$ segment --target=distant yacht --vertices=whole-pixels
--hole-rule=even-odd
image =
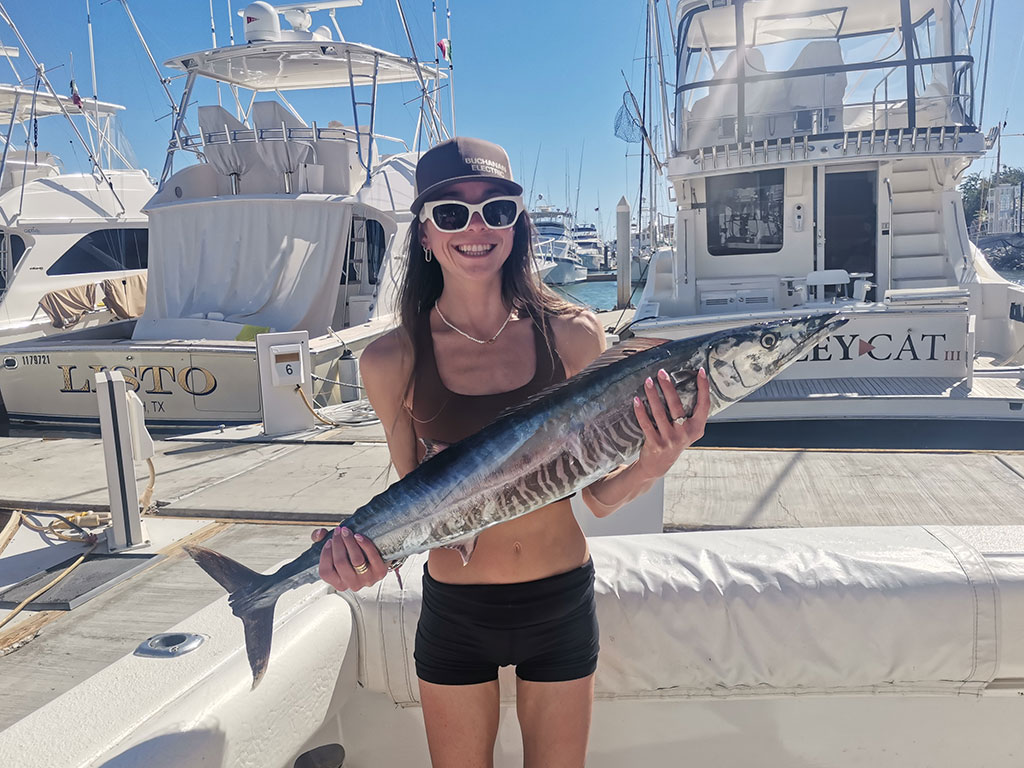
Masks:
[[[578,256],[588,272],[602,271],[610,267],[605,264],[604,251],[604,245],[594,224],[582,224],[573,227],[573,237],[575,241]]]
[[[551,206],[541,206],[530,213],[538,235],[538,256],[543,259],[549,259],[555,262],[556,267],[545,276],[545,282],[555,285],[565,285],[584,281],[588,273],[577,252],[576,244],[572,234],[572,214],[567,210],[560,210]]]
[[[0,345],[55,333],[71,327],[87,328],[139,313],[145,300],[145,271],[147,266],[148,222],[142,207],[156,190],[145,171],[129,168],[109,169],[117,160],[126,165],[112,141],[114,117],[125,108],[115,104],[80,100],[15,85],[0,85],[0,121],[7,123],[0,141]],[[106,160],[104,169],[97,165],[92,172],[64,173],[60,158],[49,151],[14,144],[14,127],[23,126],[28,134],[40,119],[56,119],[65,115],[84,121],[100,140],[97,157]]]

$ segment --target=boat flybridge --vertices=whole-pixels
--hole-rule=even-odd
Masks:
[[[549,205],[539,205],[530,215],[537,233],[537,256],[544,261],[552,261],[556,265],[543,277],[546,283],[556,285],[566,285],[586,280],[587,271],[576,250],[576,246],[572,233],[573,214],[567,210],[561,210]]]
[[[125,108],[119,105],[52,94],[47,90],[0,84],[0,122],[5,123],[0,160],[0,345],[55,333],[71,327],[88,328],[138,313],[145,299],[145,271],[147,264],[147,218],[142,208],[156,189],[144,170],[133,169],[116,145],[116,115]],[[58,156],[35,146],[35,126],[40,119],[79,121],[88,135],[100,164],[90,173],[66,173]],[[24,143],[17,143],[16,130],[24,133]]]
[[[961,0],[880,0],[871,3],[822,0],[685,0],[676,6],[677,75],[673,147],[667,167],[677,202],[676,248],[653,261],[632,329],[638,334],[677,338],[758,320],[840,309],[849,315],[849,325],[756,394],[722,413],[720,420],[875,418],[1024,419],[1024,288],[999,277],[969,240],[957,184],[966,168],[991,145],[975,122],[975,72]]]
[[[308,331],[315,399],[322,404],[340,402],[338,359],[358,350],[391,327],[398,283],[405,264],[403,235],[409,225],[416,157],[403,142],[380,133],[376,118],[378,87],[414,81],[426,92],[443,74],[410,59],[364,44],[333,38],[327,26],[312,30],[308,10],[291,5],[275,8],[257,1],[244,10],[247,43],[176,56],[164,65],[186,74],[159,188],[146,207],[150,220],[148,294],[145,313],[137,320],[109,324],[3,349],[2,358],[12,364],[0,371],[0,392],[11,419],[47,422],[95,422],[98,416],[91,377],[103,369],[120,370],[145,404],[147,421],[154,425],[250,423],[260,418],[255,335],[270,331]],[[351,103],[351,124],[306,122],[284,94],[330,88]],[[189,110],[196,84],[201,78],[228,87],[234,112],[214,103]],[[357,5],[360,0],[305,3],[311,10]],[[384,155],[379,149],[384,140],[398,145],[396,154]],[[182,155],[196,162],[175,169]],[[282,31],[279,14],[294,26]],[[198,120],[198,131],[189,132],[190,119]]]

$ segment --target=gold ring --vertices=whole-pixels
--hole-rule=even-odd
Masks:
[[[365,574],[369,569],[368,564],[365,560],[363,563],[359,565],[353,566],[355,573],[360,575]]]

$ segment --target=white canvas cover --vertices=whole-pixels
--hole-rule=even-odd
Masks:
[[[939,695],[978,694],[993,678],[1024,675],[1024,537],[1018,528],[1015,541],[994,541],[995,554],[984,553],[957,529],[942,526],[760,530],[621,536],[589,539],[597,574],[597,601],[602,651],[596,681],[597,698],[738,697],[803,694],[846,695],[891,693]],[[418,702],[413,646],[421,599],[421,574],[425,556],[416,556],[404,566],[405,590],[390,576],[376,589],[345,596],[354,604],[360,650],[360,681],[369,689],[389,694],[397,703]]]
[[[403,216],[411,218],[410,207],[416,196],[415,189],[415,168],[421,153],[405,152],[384,157],[374,170],[368,183],[359,190],[356,196],[359,201],[382,210],[392,212],[399,217]]]
[[[182,318],[204,319],[281,331],[306,329],[312,336],[324,334],[334,315],[353,212],[366,207],[345,196],[307,194],[295,197],[243,196],[208,199],[194,203],[168,203],[149,208],[150,226],[149,282],[146,309],[135,328],[134,339],[182,338],[180,331],[167,336],[167,329],[184,327],[175,321]],[[235,338],[235,331],[218,338]]]

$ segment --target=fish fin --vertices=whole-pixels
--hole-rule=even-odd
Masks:
[[[388,570],[395,573],[400,589],[404,590],[404,586],[400,570],[407,558],[402,558],[398,560],[392,561],[388,564]]]
[[[667,339],[636,337],[615,345],[604,352],[596,358],[585,368],[572,378],[557,383],[543,389],[529,398],[501,412],[499,418],[518,412],[530,406],[537,401],[550,395],[555,392],[574,384],[582,377],[602,369],[612,364],[634,355],[667,343]]]
[[[212,550],[196,545],[185,545],[183,548],[202,569],[230,593],[249,589],[265,579],[264,575],[252,570],[232,559]]]
[[[273,631],[273,618],[276,599],[268,605],[253,606],[250,599],[254,592],[268,577],[252,570],[220,553],[200,546],[186,545],[184,549],[201,568],[229,592],[229,601],[235,614],[243,623],[246,651],[253,677],[252,689],[259,684],[268,664]]]
[[[446,545],[444,548],[453,549],[459,552],[462,558],[464,567],[469,563],[477,543],[478,537],[475,536],[470,539],[463,540]]]
[[[276,603],[266,606],[253,609],[242,613],[240,617],[243,623],[246,651],[253,677],[252,690],[256,688],[265,672],[268,665],[272,641],[274,610]]]
[[[425,449],[425,453],[421,461],[421,463],[433,458],[450,446],[450,444],[426,438],[420,438],[421,443]]]

